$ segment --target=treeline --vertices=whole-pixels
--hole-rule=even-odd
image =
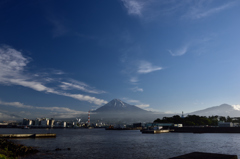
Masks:
[[[210,117],[194,115],[189,115],[186,117],[182,118],[178,115],[176,115],[172,117],[164,117],[161,119],[159,119],[159,118],[154,121],[156,123],[170,123],[179,124],[183,124],[183,126],[201,126],[205,125],[212,126],[216,126],[218,125],[218,121],[230,122],[234,122],[233,121],[233,119],[228,116],[227,118],[223,116],[208,116]],[[240,117],[238,120],[234,120],[236,122],[240,122]]]

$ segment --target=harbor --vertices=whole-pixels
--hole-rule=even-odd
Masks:
[[[240,148],[239,134],[235,133],[223,134],[225,133],[204,133],[200,134],[194,133],[167,133],[153,134],[141,133],[140,130],[128,130],[124,131],[120,130],[114,130],[114,131],[102,129],[64,129],[53,129],[50,131],[58,137],[50,138],[9,138],[8,140],[15,142],[17,144],[21,144],[27,146],[36,147],[40,152],[28,157],[29,159],[52,158],[117,158],[149,158],[158,159],[156,158],[167,159],[198,151],[201,152],[236,155],[240,158],[239,146]],[[7,128],[3,129],[0,129],[0,134],[18,134],[16,133],[25,134],[27,133],[32,134],[43,134],[51,130],[41,129],[20,129]],[[70,150],[66,149],[70,148]]]

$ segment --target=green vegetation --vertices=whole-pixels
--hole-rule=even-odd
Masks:
[[[0,139],[0,159],[15,159],[19,157],[20,156],[24,156],[30,154],[36,153],[39,151],[35,149],[34,148],[25,146],[20,144],[15,144],[12,142],[8,140],[4,139]]]
[[[190,115],[186,116],[188,117],[182,118],[178,115],[176,115],[172,117],[163,117],[162,120],[160,119],[159,118],[154,121],[156,123],[170,123],[179,124],[183,124],[183,126],[201,126],[205,125],[212,126],[216,126],[218,125],[218,121],[230,122],[234,121],[229,116],[226,118],[222,116],[210,116],[208,117],[204,116]]]

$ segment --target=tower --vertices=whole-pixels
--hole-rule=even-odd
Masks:
[[[182,114],[181,118],[184,118],[184,114],[182,110]]]
[[[90,126],[90,111],[88,111],[88,126]]]

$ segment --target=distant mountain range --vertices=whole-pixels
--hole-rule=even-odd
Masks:
[[[93,115],[97,118],[112,119],[124,120],[139,121],[152,121],[158,118],[167,117],[169,117],[175,115],[182,115],[180,114],[172,114],[156,113],[149,111],[147,111],[136,106],[128,104],[118,99],[113,99],[108,103],[101,107],[93,111],[92,110]],[[236,117],[240,117],[240,106],[236,105],[233,105],[223,104],[219,106],[214,106],[209,108],[193,112],[185,114],[185,116],[188,115],[213,116],[211,115],[225,116]]]
[[[194,115],[192,114],[203,116],[210,116],[215,115],[222,116],[239,117],[240,117],[240,106],[236,105],[233,105],[223,104],[219,106],[214,106],[209,108],[197,111],[191,113],[187,113],[190,115]]]

